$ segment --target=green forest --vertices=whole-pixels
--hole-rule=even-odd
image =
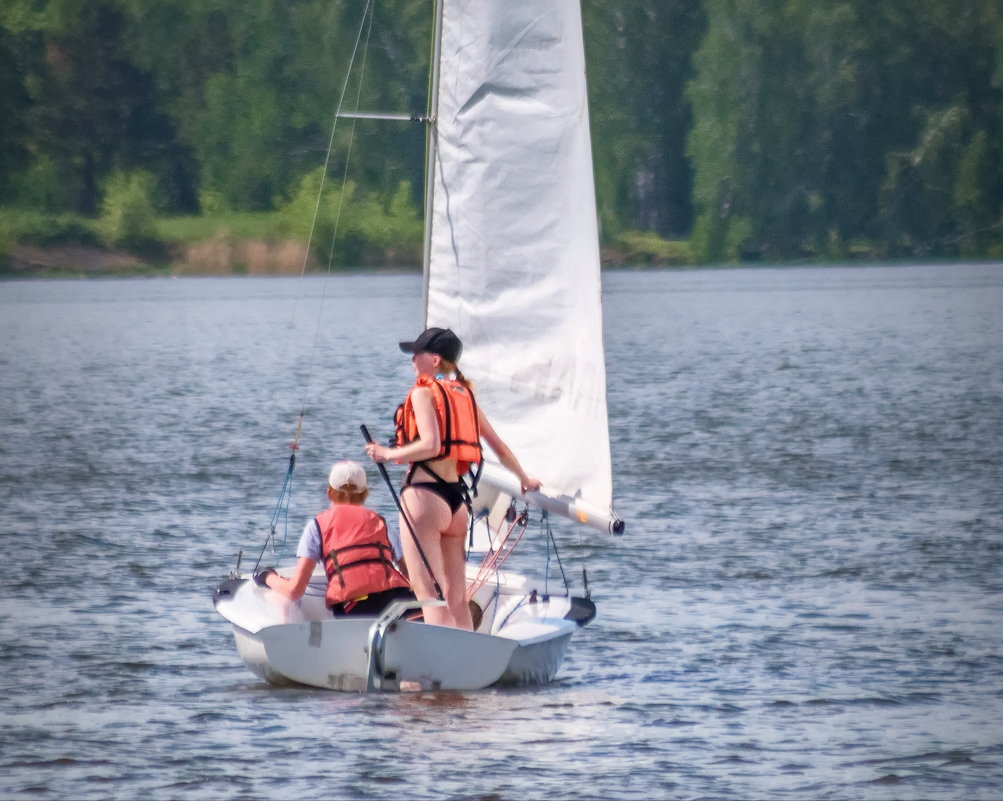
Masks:
[[[582,0],[596,188],[604,256],[609,263],[714,264],[762,262],[1003,258],[1003,11],[998,0]],[[20,247],[44,248],[70,243],[139,254],[153,264],[214,244],[234,261],[240,239],[276,248],[337,233],[336,265],[416,264],[419,252],[425,131],[421,123],[362,121],[338,125],[316,225],[312,218],[340,97],[368,111],[425,112],[433,0],[374,0],[369,17],[363,0],[7,0],[0,11],[0,264],[8,270]],[[356,69],[346,77],[354,50]]]

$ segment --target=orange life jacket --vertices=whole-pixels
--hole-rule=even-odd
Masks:
[[[328,606],[362,598],[368,595],[395,588],[409,587],[409,581],[394,567],[392,549],[388,538],[386,524],[382,517],[366,507],[347,504],[331,504],[328,509],[316,517],[321,537],[321,551],[328,580],[326,598]]]
[[[483,460],[476,403],[472,392],[458,380],[420,376],[404,402],[398,409],[395,416],[397,445],[405,445],[415,440],[418,436],[417,424],[414,413],[412,399],[414,392],[421,387],[431,388],[439,429],[441,445],[437,458],[448,458],[457,460],[457,472],[461,475],[469,470],[472,464],[478,464]]]

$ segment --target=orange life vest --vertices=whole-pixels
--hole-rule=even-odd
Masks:
[[[436,458],[448,458],[457,460],[457,472],[461,475],[469,470],[472,464],[478,464],[483,460],[476,403],[472,392],[461,382],[451,379],[432,378],[420,376],[404,402],[398,409],[395,416],[397,445],[405,445],[415,440],[418,436],[417,422],[414,414],[412,396],[418,388],[427,387],[431,390],[438,422],[441,444],[440,450]]]
[[[382,517],[366,507],[347,504],[331,504],[328,509],[316,517],[321,537],[321,551],[328,580],[326,598],[328,606],[362,598],[371,594],[395,588],[409,587],[409,581],[394,567],[392,549],[388,538],[386,524]]]

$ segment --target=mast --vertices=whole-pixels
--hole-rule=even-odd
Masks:
[[[422,296],[423,327],[427,327],[428,288],[429,283],[433,203],[434,195],[434,170],[437,154],[438,89],[439,85],[443,6],[444,0],[435,0],[434,17],[427,110],[425,184],[423,251],[423,273]]]

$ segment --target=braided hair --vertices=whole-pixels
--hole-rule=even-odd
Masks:
[[[446,371],[454,373],[458,382],[460,383],[470,391],[473,392],[474,387],[473,382],[465,377],[456,363],[447,361],[442,358],[441,365]]]

